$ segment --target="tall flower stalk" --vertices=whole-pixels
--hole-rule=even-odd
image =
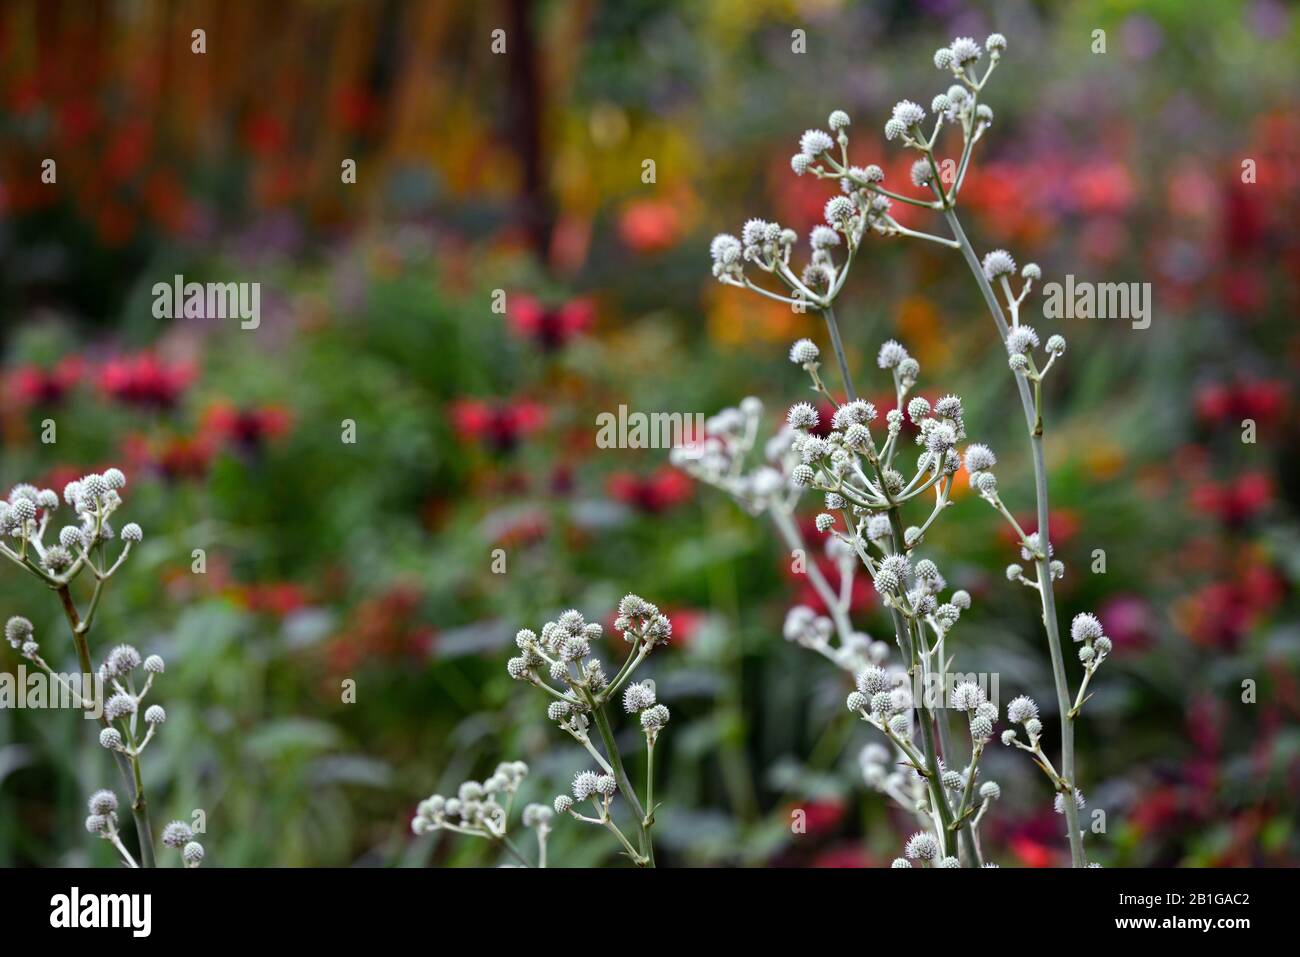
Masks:
[[[1021,565],[1009,565],[1006,576],[1038,591],[1050,656],[1060,723],[1061,751],[1059,771],[1042,751],[1036,705],[1028,698],[1012,720],[1023,725],[1030,743],[1020,742],[1014,729],[1003,733],[1004,743],[1029,751],[1057,792],[1057,808],[1065,817],[1072,865],[1086,865],[1078,811],[1084,805],[1075,770],[1074,728],[1091,676],[1112,650],[1095,617],[1078,615],[1070,631],[1086,674],[1072,703],[1052,585],[1065,569],[1053,556],[1050,541],[1048,483],[1043,448],[1042,382],[1066,346],[1062,336],[1050,336],[1045,347],[1048,358],[1039,369],[1033,352],[1041,346],[1035,329],[1020,322],[1020,308],[1041,272],[1034,263],[1023,267],[1019,292],[1011,288],[1016,266],[1009,252],[997,249],[980,260],[957,218],[956,207],[975,145],[993,124],[993,111],[979,99],[1008,44],[1000,34],[992,34],[982,47],[970,38],[959,38],[934,54],[936,68],[950,72],[954,83],[931,100],[932,125],[926,133],[927,111],[907,99],[896,104],[884,128],[885,136],[918,153],[909,175],[920,196],[886,188],[880,165],[853,166],[848,156],[850,116],[838,109],[828,117],[830,131],[806,130],[790,163],[794,173],[835,181],[842,192],[825,203],[825,225],[812,229],[810,262],[798,274],[790,262],[798,235],[774,222],[748,220],[740,238],[722,233],[710,245],[717,280],[783,303],[799,313],[820,312],[848,401],[841,410],[858,405],[834,307],[866,236],[914,238],[960,252],[972,272],[1007,354],[1023,410],[1034,470],[1037,530],[1027,534],[1002,502],[992,470],[997,460],[986,446],[969,446],[964,460],[974,489],[1016,529],[1023,561],[1032,562],[1033,578],[1026,578]],[[881,585],[879,568],[861,547],[860,518],[876,523],[888,556],[905,556],[923,537],[947,501],[940,457],[951,453],[944,428],[965,435],[960,419],[921,407],[907,410],[918,427],[934,459],[918,462],[918,476],[904,487],[889,474],[906,392],[915,379],[916,365],[895,342],[885,344],[878,364],[894,370],[897,402],[889,440],[878,453],[873,443],[852,441],[837,418],[824,469],[812,476],[789,474],[794,484],[814,487],[843,503],[846,470],[864,496],[849,495],[848,541]],[[941,761],[953,755],[947,722],[919,699],[921,746],[937,833],[908,845],[913,860],[947,860],[946,833],[954,830],[960,841],[962,863],[979,862],[978,840],[969,824],[983,814],[971,802],[974,770],[984,743],[976,741],[961,800],[951,806],[933,786],[945,777]],[[791,508],[774,488],[758,495],[740,466],[718,461],[717,448],[679,454],[679,464],[744,501],[748,494],[771,512],[787,544],[791,543]],[[941,680],[947,671],[942,632],[931,646],[913,605],[887,599],[898,645],[910,675],[934,662]],[[935,489],[940,501],[924,525],[905,530],[900,512],[918,480]],[[905,227],[890,214],[895,202],[925,209],[942,216],[950,237]],[[835,404],[818,371],[816,345],[805,339],[793,348],[790,358],[810,372],[814,390]],[[942,159],[934,150],[944,127],[959,126],[963,142],[959,159]],[[782,287],[779,292],[750,279],[749,267],[773,277]],[[795,441],[806,466],[818,466],[819,453],[808,459],[808,440]],[[835,629],[844,635],[843,609],[830,602]],[[726,428],[710,438],[727,449]],[[987,50],[988,64],[981,74],[978,65]],[[827,587],[812,578],[819,595]],[[823,532],[833,526],[818,519]]]
[[[21,615],[8,618],[4,632],[12,647],[64,689],[71,703],[97,717],[101,726],[99,743],[110,751],[119,770],[135,824],[138,856],[130,853],[118,828],[116,795],[106,788],[95,792],[88,800],[87,830],[110,843],[128,867],[155,867],[154,837],[141,764],[142,755],[166,719],[166,711],[157,703],[144,708],[144,700],[166,667],[160,655],[143,656],[129,643],[111,649],[97,670],[92,663],[90,636],[106,586],[144,536],[138,523],[128,523],[116,534],[110,521],[123,502],[119,492],[126,484],[125,474],[114,467],[67,484],[62,500],[74,510],[79,523],[63,526],[54,543],[45,540],[61,501],[56,492],[25,484],[15,486],[0,507],[0,554],[54,592],[67,622],[81,675],[68,677],[54,670],[45,658],[31,621]],[[197,868],[206,853],[188,824],[176,820],[163,827],[161,843],[180,851],[183,865]],[[79,580],[90,580],[90,593],[80,611],[72,589]],[[108,552],[115,537],[123,545],[114,559]]]

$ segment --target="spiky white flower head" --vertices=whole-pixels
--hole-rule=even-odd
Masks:
[[[921,420],[929,416],[931,411],[931,406],[928,400],[921,396],[915,396],[908,402],[907,409],[908,418],[915,424],[919,424]]]
[[[1012,563],[1006,566],[1005,573],[1006,578],[1010,581],[1014,581],[1020,578],[1023,574],[1024,569],[1020,564]]]
[[[74,526],[65,526],[60,530],[59,537],[60,544],[65,548],[71,550],[78,550],[84,547],[84,538],[82,530],[78,527]]]
[[[27,523],[35,520],[37,509],[33,500],[26,498],[20,498],[15,502],[11,503],[9,511],[12,517],[17,523],[20,528]]]
[[[809,244],[815,250],[822,250],[839,245],[841,241],[839,233],[827,226],[817,225],[811,231],[809,237]]]
[[[858,423],[853,423],[844,431],[844,443],[849,448],[861,452],[867,449],[871,440],[870,431],[866,426]]]
[[[816,530],[822,533],[826,533],[835,527],[835,517],[828,513],[824,512],[818,514],[815,519]]]
[[[993,722],[985,716],[977,715],[971,719],[969,727],[972,739],[979,741],[986,741],[992,736],[993,730]]]
[[[111,467],[103,472],[102,476],[109,490],[119,490],[125,487],[126,483],[126,478],[123,472],[116,468]]]
[[[94,834],[107,835],[111,825],[109,817],[105,815],[97,814],[91,814],[85,818],[84,825],[86,830],[90,833]]]
[[[732,265],[739,262],[741,257],[743,248],[741,242],[732,234],[722,233],[715,236],[710,245],[710,254],[714,263],[720,265]]]
[[[912,864],[905,858],[903,858],[895,858],[891,863],[891,868],[896,869],[912,869]]]
[[[1064,814],[1065,810],[1065,795],[1061,793],[1057,793],[1054,799],[1054,811],[1059,814]],[[1085,799],[1081,789],[1075,788],[1073,792],[1073,797],[1076,808],[1081,809],[1085,807]]]
[[[965,469],[972,474],[989,471],[997,464],[996,456],[987,445],[980,443],[971,443],[966,449],[964,459]]]
[[[983,270],[988,280],[993,281],[1002,276],[1014,274],[1016,267],[1015,262],[1011,255],[1004,249],[996,249],[985,256],[983,262]]]
[[[932,98],[931,107],[931,113],[937,115],[943,114],[944,115],[950,114],[953,108],[953,104],[950,98],[944,93],[940,93]]]
[[[809,465],[803,464],[799,464],[791,471],[791,480],[796,486],[805,487],[811,486],[815,480],[815,474],[813,469]]]
[[[166,714],[165,710],[162,706],[155,704],[146,709],[144,719],[147,724],[152,725],[158,725],[166,722]]]
[[[889,519],[886,515],[874,515],[868,521],[866,529],[867,538],[871,541],[881,541],[889,538],[892,533],[892,529]]]
[[[862,693],[869,696],[888,691],[890,684],[887,672],[879,666],[871,665],[866,668],[855,677],[856,688]]]
[[[805,430],[816,428],[820,420],[816,408],[807,402],[800,402],[792,406],[787,415],[787,422],[792,428]]]
[[[1037,717],[1033,717],[1024,722],[1024,726],[1027,733],[1031,738],[1035,738],[1041,734],[1042,728],[1041,722]]]
[[[1037,717],[1039,713],[1037,704],[1033,699],[1024,695],[1015,697],[1008,705],[1007,710],[1008,720],[1013,723],[1020,724]]]
[[[93,473],[83,477],[80,481],[80,498],[83,504],[89,503],[91,505],[101,501],[107,494],[110,488],[104,477],[99,474]]]
[[[563,814],[571,810],[574,804],[573,799],[567,795],[562,794],[555,797],[553,804],[553,808],[556,814]]]
[[[1076,615],[1071,622],[1070,631],[1072,639],[1077,642],[1093,641],[1104,634],[1101,622],[1094,614],[1084,612]]]
[[[941,69],[949,69],[952,65],[954,61],[953,53],[951,49],[946,46],[935,51],[933,61],[936,68]]]
[[[39,653],[40,647],[38,643],[34,641],[29,641],[24,643],[21,649],[22,656],[30,660],[35,660]]]
[[[877,358],[878,367],[882,369],[893,369],[909,357],[906,349],[895,340],[887,340],[880,348]]]
[[[1097,653],[1092,646],[1088,645],[1079,646],[1078,653],[1078,657],[1081,663],[1087,664],[1093,660]]]
[[[1007,40],[1003,34],[995,32],[991,34],[986,38],[985,47],[991,54],[999,54],[1007,49]]]
[[[790,160],[790,166],[795,175],[802,176],[808,169],[812,161],[811,157],[803,153],[797,153],[792,156]]]
[[[886,178],[883,170],[878,164],[869,164],[863,171],[863,178],[870,183],[880,183]]]
[[[73,481],[66,484],[63,491],[63,499],[65,503],[71,506],[75,506],[80,496],[80,482]]]
[[[963,777],[958,771],[952,770],[944,770],[940,776],[941,782],[944,787],[949,790],[961,790],[964,785]]]
[[[125,675],[141,665],[142,661],[140,654],[137,649],[128,644],[122,644],[115,647],[106,658],[105,666],[112,675]]]
[[[855,210],[852,200],[840,194],[828,200],[824,209],[824,215],[826,222],[834,226],[843,226],[853,215]]]
[[[939,854],[940,850],[939,843],[933,834],[929,832],[917,832],[908,839],[905,846],[905,853],[907,858],[914,860],[930,861],[935,859]]]
[[[668,724],[670,719],[670,713],[668,708],[660,703],[642,712],[641,717],[642,728],[648,732],[656,732]]]
[[[954,60],[958,65],[963,67],[978,61],[982,55],[982,51],[978,43],[969,37],[959,37],[954,39],[950,47]]]
[[[597,783],[600,776],[593,771],[588,770],[577,773],[572,784],[572,793],[575,800],[579,802],[587,800],[597,791]]]
[[[91,814],[106,816],[115,812],[118,808],[118,798],[113,791],[106,789],[101,789],[94,792],[88,800],[88,809]]]
[[[800,152],[813,159],[833,148],[834,142],[830,135],[821,130],[813,129],[808,129],[802,135],[799,142]]]
[[[13,648],[17,649],[32,638],[34,631],[31,621],[21,616],[12,616],[7,621],[5,627],[5,636]]]
[[[137,705],[136,699],[130,695],[122,692],[118,692],[111,696],[104,705],[104,713],[109,720],[116,720],[136,712]]]
[[[992,108],[986,104],[979,104],[976,108],[975,115],[977,119],[986,125],[991,125],[994,115]]]
[[[989,800],[998,800],[1001,796],[1001,789],[997,782],[991,781],[982,783],[979,789],[979,795],[982,799]]]
[[[165,846],[178,849],[182,847],[193,839],[193,832],[189,825],[179,820],[173,820],[163,828],[161,840]]]
[[[977,683],[970,681],[966,681],[956,684],[951,693],[951,707],[958,710],[971,711],[979,707],[986,699],[984,692]]]
[[[868,706],[868,700],[865,695],[860,692],[855,690],[848,695],[846,699],[846,708],[854,713]]]
[[[205,856],[205,850],[202,844],[196,841],[190,841],[184,845],[181,852],[183,861],[190,867],[194,867],[200,864],[203,860]]]
[[[1023,268],[1021,272],[1022,278],[1036,281],[1041,278],[1042,272],[1040,267],[1035,263],[1028,263]]]
[[[1058,334],[1054,334],[1047,339],[1045,346],[1047,352],[1052,355],[1058,356],[1062,354],[1066,351],[1066,341],[1064,337]]]
[[[914,162],[910,169],[910,178],[913,184],[918,187],[925,187],[931,182],[933,175],[933,170],[930,162],[926,159],[922,158]]]
[[[926,115],[924,109],[914,102],[905,99],[895,104],[892,110],[892,118],[903,124],[904,128],[910,128],[921,122]]]
[[[507,672],[510,677],[515,680],[527,680],[530,674],[530,669],[529,664],[526,658],[520,656],[510,658],[507,662]]]
[[[120,537],[123,542],[134,543],[139,543],[142,539],[143,535],[141,527],[136,523],[132,522],[124,526],[120,533]]]
[[[938,867],[947,869],[960,868],[961,866],[958,858],[953,856],[944,857],[939,863]]]
[[[572,709],[572,705],[568,702],[564,701],[553,701],[548,705],[547,714],[548,718],[553,721],[560,721],[566,719],[569,715]]]
[[[813,363],[818,360],[820,353],[818,346],[810,339],[802,338],[793,343],[789,352],[789,360],[796,365],[805,365]]]
[[[1021,325],[1010,330],[1007,336],[1006,343],[1008,354],[1012,356],[1028,353],[1031,349],[1039,347],[1039,338],[1036,332],[1031,326]]]
[[[554,815],[552,808],[540,803],[530,803],[524,809],[521,816],[521,823],[526,827],[533,828],[549,825]]]
[[[1017,740],[1017,732],[1013,729],[1007,729],[1002,732],[1001,737],[1001,741],[1004,746],[1010,746]]]
[[[1111,640],[1104,635],[1094,640],[1093,647],[1099,655],[1105,656],[1110,654],[1113,648]]]
[[[884,132],[887,140],[891,141],[905,135],[907,128],[902,122],[895,118],[891,118],[885,123]]]
[[[919,363],[915,358],[908,356],[899,362],[897,369],[900,380],[909,387],[914,385],[919,375],[920,369]]]
[[[896,737],[903,738],[908,738],[911,733],[911,722],[910,715],[905,712],[896,715],[890,719],[889,724],[890,729]]]
[[[99,741],[102,747],[111,750],[121,750],[123,745],[123,740],[120,732],[113,728],[102,729],[99,735]]]
[[[162,674],[165,670],[165,663],[163,658],[158,655],[154,654],[148,656],[143,663],[143,667],[146,672],[153,674]]]
[[[626,687],[623,700],[625,710],[629,713],[639,712],[653,706],[656,702],[656,696],[654,688],[647,682],[633,682]]]
[[[616,780],[613,775],[607,774],[598,776],[596,783],[596,792],[607,798],[613,797],[617,790],[617,785]]]
[[[828,126],[833,131],[838,131],[850,125],[850,118],[846,111],[840,110],[835,110],[830,115],[828,119]]]

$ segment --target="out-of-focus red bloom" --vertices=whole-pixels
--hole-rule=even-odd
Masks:
[[[671,247],[681,235],[681,218],[675,203],[666,200],[645,199],[631,201],[624,208],[619,218],[618,227],[619,236],[623,243],[638,253],[655,253]]]
[[[832,830],[843,820],[846,809],[845,803],[838,799],[825,799],[802,802],[791,806],[787,812],[787,819],[794,821],[793,812],[803,811],[803,821],[807,835],[814,836]]]
[[[174,407],[185,390],[194,380],[197,371],[191,363],[166,363],[150,351],[130,356],[124,356],[108,361],[100,371],[100,385],[103,391],[112,398],[126,404],[149,408],[168,409]]]
[[[1191,495],[1191,504],[1197,511],[1208,513],[1230,528],[1237,528],[1257,516],[1272,503],[1274,495],[1272,480],[1266,473],[1250,471],[1226,483],[1203,482],[1194,488]]]
[[[357,606],[350,617],[346,628],[326,643],[325,650],[333,671],[346,672],[370,660],[381,659],[422,658],[428,654],[434,641],[435,630],[419,620],[423,596],[419,588],[411,584],[398,584]]]
[[[1032,868],[1041,868],[1052,867],[1056,862],[1057,854],[1049,847],[1041,842],[1026,836],[1015,836],[1009,840],[1008,845],[1012,852],[1021,862],[1024,866]]]
[[[230,591],[230,595],[237,603],[253,612],[279,617],[284,617],[305,607],[308,602],[307,593],[302,586],[289,582],[271,582],[246,584],[234,586]]]
[[[1140,835],[1144,837],[1156,835],[1180,820],[1184,815],[1183,804],[1179,791],[1170,785],[1145,790],[1141,801],[1135,802],[1129,813],[1129,819]]]
[[[1155,617],[1149,604],[1145,599],[1135,595],[1116,595],[1106,600],[1097,610],[1106,634],[1112,641],[1117,651],[1139,649],[1150,643],[1155,633]]]
[[[548,308],[535,298],[524,294],[515,294],[511,299],[507,314],[509,326],[516,335],[533,340],[543,351],[550,352],[560,349],[573,337],[590,328],[595,319],[595,308],[592,300],[585,298],[574,299],[555,307]]]
[[[156,473],[169,480],[200,479],[206,476],[216,449],[211,437],[205,434],[195,436],[163,435],[151,438],[136,433],[127,437],[124,443],[124,450],[132,467]]]
[[[1176,602],[1173,608],[1174,618],[1182,629],[1196,643],[1204,646],[1232,650],[1237,648],[1252,627],[1281,601],[1284,595],[1285,585],[1276,572],[1266,565],[1254,564],[1245,569],[1235,580],[1212,582]]]
[[[31,365],[17,367],[7,376],[8,391],[13,402],[22,406],[46,406],[59,404],[81,380],[85,370],[85,362],[78,356],[66,356],[49,369]]]
[[[450,410],[451,420],[456,431],[463,440],[479,442],[494,451],[505,453],[513,451],[521,439],[541,428],[545,422],[545,410],[540,404],[524,400],[493,404],[480,400],[465,399],[453,403]]]
[[[202,432],[216,440],[232,444],[241,451],[256,452],[266,443],[286,434],[291,424],[291,415],[284,407],[276,405],[248,408],[238,408],[227,403],[215,403],[205,411],[202,421]]]
[[[1242,420],[1250,418],[1261,424],[1274,420],[1286,405],[1286,391],[1283,383],[1272,380],[1246,380],[1233,383],[1209,383],[1198,389],[1195,398],[1196,413],[1201,422],[1207,425],[1231,424],[1239,427]]]
[[[611,497],[640,511],[649,514],[659,514],[687,500],[692,495],[693,483],[685,475],[670,467],[663,467],[647,477],[628,473],[617,473],[608,479],[608,489]]]

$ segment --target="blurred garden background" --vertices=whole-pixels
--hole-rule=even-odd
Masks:
[[[856,755],[875,733],[844,710],[845,676],[780,635],[786,608],[812,597],[768,527],[669,468],[665,451],[596,449],[596,415],[618,408],[709,413],[755,393],[775,423],[807,385],[785,356],[791,340],[823,331],[810,319],[718,285],[709,275],[708,239],[756,215],[806,230],[820,218],[828,186],[788,172],[798,135],[840,107],[852,115],[853,157],[905,182],[907,161],[879,132],[896,99],[926,101],[944,86],[930,55],[954,36],[1004,32],[1011,46],[985,97],[997,114],[962,193],[967,229],[980,252],[999,246],[1061,278],[1153,283],[1153,323],[1042,318],[1037,293],[1026,307],[1042,334],[1064,333],[1071,345],[1047,397],[1053,545],[1070,570],[1057,591],[1063,617],[1095,609],[1117,646],[1079,730],[1079,769],[1091,806],[1107,810],[1107,833],[1089,838],[1090,855],[1107,866],[1262,866],[1300,863],[1293,808],[1300,785],[1300,574],[1297,278],[1300,274],[1300,9],[1279,0],[1011,2],[796,0],[487,0],[476,2],[9,0],[0,5],[0,482],[51,485],[115,464],[128,474],[126,515],[146,530],[138,557],[107,593],[96,630],[96,659],[119,640],[167,657],[167,724],[146,767],[156,823],[204,808],[211,865],[493,864],[484,842],[409,833],[415,802],[516,758],[531,764],[526,799],[548,801],[584,763],[581,750],[545,720],[545,698],[506,677],[513,635],[572,606],[605,623],[627,590],[657,602],[675,621],[674,642],[647,665],[674,717],[660,744],[660,865],[882,866],[896,855],[906,823],[863,786]],[[877,240],[854,270],[839,317],[863,382],[880,340],[897,336],[922,363],[922,387],[960,392],[972,436],[1000,451],[1004,496],[1032,512],[1032,491],[1006,363],[968,273],[948,250]],[[0,710],[0,864],[111,863],[112,849],[83,832],[84,795],[112,781],[111,761],[73,712]],[[975,600],[960,634],[962,669],[999,672],[1003,697],[1026,690],[1049,701],[1050,670],[1033,597],[1001,576],[1016,550],[994,514],[964,488],[927,546]],[[993,747],[984,769],[1004,790],[984,826],[985,853],[1007,867],[1060,864],[1066,851],[1047,785],[1029,763]],[[261,282],[261,321],[153,318],[151,286],[178,273],[192,281]],[[32,618],[52,664],[76,670],[56,599],[10,569],[0,570],[0,614]],[[558,821],[550,849],[555,864],[615,863],[614,843],[572,821]],[[889,625],[868,586],[854,615],[878,637]],[[808,833],[791,833],[793,808],[807,811]],[[22,659],[4,645],[0,668],[15,672]]]

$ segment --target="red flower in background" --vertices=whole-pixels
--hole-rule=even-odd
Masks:
[[[1076,512],[1068,509],[1052,509],[1049,513],[1049,532],[1051,544],[1054,550],[1065,548],[1077,534],[1081,524]],[[1033,513],[1023,513],[1016,516],[1017,521],[1027,534],[1033,535],[1037,529],[1037,515]],[[1007,525],[1002,525],[1002,533],[1008,541],[1018,546],[1020,544],[1019,537],[1015,530]]]
[[[1285,584],[1278,574],[1269,566],[1256,563],[1248,566],[1234,580],[1212,582],[1179,600],[1173,608],[1174,619],[1197,645],[1235,651],[1254,625],[1275,608],[1284,596]]]
[[[680,237],[682,228],[681,217],[675,204],[666,200],[645,199],[633,201],[627,204],[619,217],[618,230],[621,241],[634,251],[641,253],[659,252],[672,247]]]
[[[1274,492],[1271,478],[1263,472],[1249,472],[1225,483],[1204,482],[1192,490],[1191,504],[1198,511],[1209,513],[1230,529],[1240,527],[1257,516],[1271,504]]]
[[[100,386],[108,396],[122,403],[146,408],[169,409],[175,406],[183,393],[194,380],[197,371],[191,363],[166,363],[150,351],[134,355],[116,358],[104,364],[100,372]]]
[[[450,417],[454,428],[462,440],[479,442],[495,452],[507,453],[513,451],[521,439],[541,428],[545,422],[545,410],[540,404],[524,400],[495,404],[480,400],[465,399],[452,403]]]
[[[663,467],[649,476],[639,476],[629,473],[618,473],[611,476],[608,481],[609,494],[614,499],[647,514],[659,514],[687,500],[692,495],[693,483],[689,478],[671,467]]]
[[[382,593],[359,604],[351,614],[346,628],[324,646],[332,671],[347,672],[372,659],[417,659],[428,654],[432,647],[435,634],[434,629],[421,621],[422,592],[414,584],[402,583],[391,587]]]
[[[206,476],[216,449],[209,435],[185,436],[166,434],[150,437],[134,433],[124,440],[124,450],[132,467],[155,473],[168,480],[200,479]]]
[[[227,403],[215,403],[205,411],[202,422],[201,431],[213,440],[226,442],[245,452],[257,452],[268,442],[286,434],[291,424],[291,416],[286,408],[276,405],[248,408],[238,408]]]
[[[85,371],[85,362],[79,356],[66,356],[49,369],[33,365],[26,365],[15,368],[8,377],[8,391],[13,402],[21,406],[42,405],[55,405],[63,401],[71,390],[81,381]]]
[[[1210,426],[1228,424],[1239,426],[1242,420],[1249,418],[1262,425],[1273,420],[1284,410],[1287,396],[1285,387],[1282,382],[1271,380],[1244,380],[1230,383],[1212,383],[1201,386],[1196,392],[1195,399],[1196,414],[1203,424]]]
[[[560,349],[574,336],[589,329],[595,319],[595,309],[592,300],[584,298],[571,300],[554,308],[548,308],[535,298],[524,294],[515,294],[508,309],[507,319],[511,329],[519,336],[533,340],[543,351],[550,352]]]
[[[308,602],[307,593],[302,586],[289,582],[272,582],[268,583],[254,583],[234,586],[229,593],[236,603],[252,612],[270,615],[276,617],[284,617],[305,607]]]
[[[1116,595],[1106,600],[1098,609],[1098,615],[1104,625],[1106,634],[1113,642],[1116,650],[1135,650],[1146,646],[1154,639],[1156,632],[1156,620],[1150,605],[1145,599],[1135,595]]]

